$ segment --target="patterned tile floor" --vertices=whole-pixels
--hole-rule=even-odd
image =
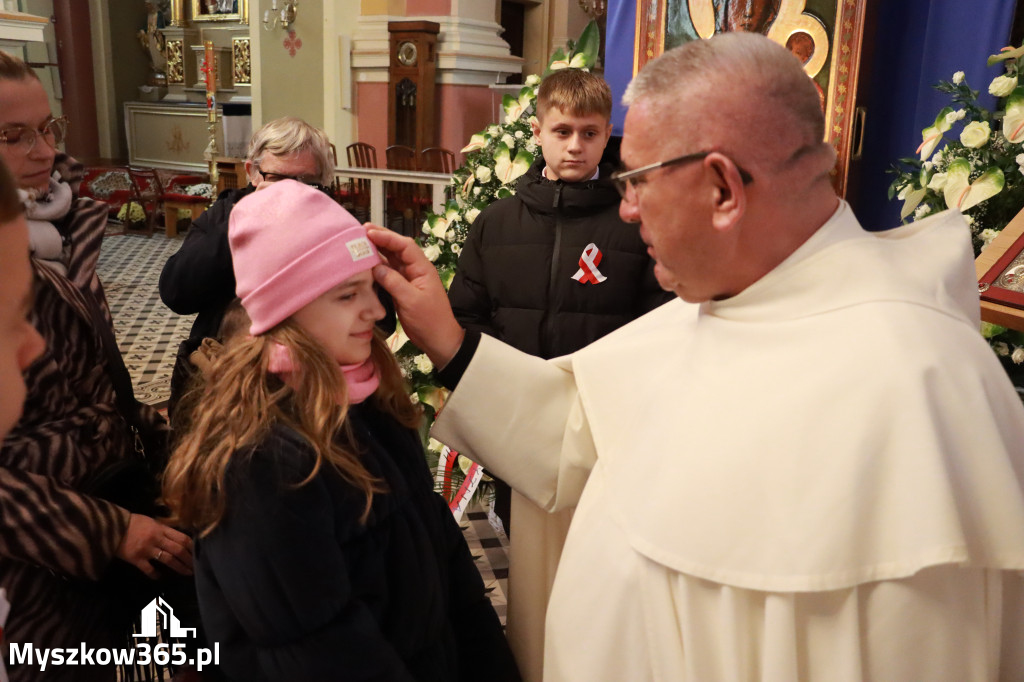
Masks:
[[[169,238],[157,232],[151,236],[109,233],[103,242],[98,267],[114,319],[116,335],[139,400],[160,407],[165,406],[169,393],[169,381],[178,343],[188,335],[195,316],[178,316],[162,304],[158,291],[158,278],[164,263],[181,245],[183,237]],[[494,606],[503,625],[505,621],[508,565],[506,536],[492,527],[484,510],[472,505],[460,524]]]
[[[115,324],[115,332],[139,400],[160,407],[165,406],[169,393],[169,381],[178,343],[189,335],[194,316],[177,316],[160,301],[157,285],[160,272],[165,262],[181,246],[182,238],[169,238],[156,232],[151,237],[135,234],[108,234],[103,241],[98,266],[99,275],[104,286]]]

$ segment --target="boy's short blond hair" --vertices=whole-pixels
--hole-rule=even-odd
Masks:
[[[542,119],[549,108],[556,108],[565,114],[573,116],[585,116],[597,114],[610,121],[612,98],[610,87],[604,79],[592,73],[580,69],[566,68],[552,73],[543,80],[539,88],[536,109],[538,119]]]

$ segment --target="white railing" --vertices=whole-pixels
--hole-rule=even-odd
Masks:
[[[449,185],[452,176],[441,173],[365,168],[337,167],[334,172],[337,177],[348,179],[364,179],[370,182],[370,221],[378,225],[385,225],[385,182],[397,182],[427,185],[431,186],[432,210],[436,213],[442,213],[445,201],[445,190]]]

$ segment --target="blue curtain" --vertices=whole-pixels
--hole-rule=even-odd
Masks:
[[[613,125],[613,135],[621,136],[625,109],[621,103],[621,98],[633,75],[634,40],[636,16],[636,0],[609,0],[608,5],[605,58],[605,77],[611,88],[613,95],[612,121]]]
[[[851,165],[848,198],[866,228],[883,229],[899,224],[899,202],[887,200],[887,187],[892,178],[885,172],[897,158],[911,156],[920,142],[920,131],[932,123],[939,110],[948,104],[948,98],[931,87],[940,80],[950,79],[955,71],[964,70],[968,84],[984,93],[991,79],[1003,72],[1001,66],[987,67],[984,60],[1007,44],[1016,0],[901,0],[884,2],[869,0],[878,14],[873,36],[865,36],[865,42],[872,42],[875,50],[870,63],[862,63],[860,77],[865,95],[858,104],[867,106],[863,158]],[[612,88],[615,103],[612,116],[615,134],[621,135],[624,111],[619,100],[632,76],[635,24],[636,0],[609,0],[605,75]]]

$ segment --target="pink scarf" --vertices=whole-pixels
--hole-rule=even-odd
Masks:
[[[357,404],[362,402],[376,391],[380,382],[379,374],[372,358],[368,358],[363,364],[340,365],[348,390],[348,400],[350,404]],[[279,343],[274,343],[271,349],[268,370],[273,373],[281,376],[282,380],[288,383],[288,376],[296,370],[289,348]]]

